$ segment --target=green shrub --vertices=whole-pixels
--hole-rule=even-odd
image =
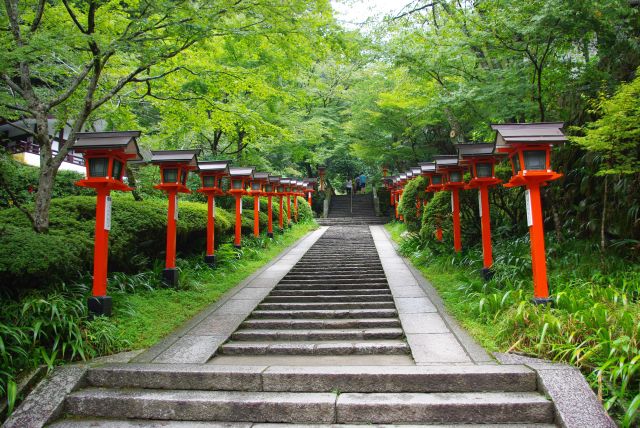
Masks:
[[[416,203],[418,197],[424,199],[425,197],[425,188],[428,182],[422,177],[418,177],[409,181],[405,186],[398,208],[399,212],[402,216],[409,232],[418,232],[421,227],[421,220]]]
[[[443,234],[443,242],[448,243],[447,248],[452,247],[451,205],[449,192],[441,191],[435,193],[428,203],[426,208],[423,208],[422,222],[420,230],[420,237],[428,243],[436,242],[436,231],[437,227],[442,228]]]

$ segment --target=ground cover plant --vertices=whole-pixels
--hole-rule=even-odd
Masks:
[[[401,251],[433,284],[454,316],[490,351],[513,352],[572,364],[581,369],[608,411],[625,427],[637,426],[640,399],[640,266],[612,253],[601,259],[597,242],[573,239],[560,243],[549,240],[548,251],[549,282],[556,304],[551,308],[534,305],[529,301],[532,295],[531,266],[528,237],[494,241],[495,275],[490,281],[481,280],[479,273],[483,263],[481,249],[473,247],[455,255],[450,245],[437,243],[408,232],[402,223],[392,223],[388,228]]]

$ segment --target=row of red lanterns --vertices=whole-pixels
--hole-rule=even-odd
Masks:
[[[560,178],[561,174],[553,171],[551,167],[551,148],[568,140],[562,131],[563,123],[530,123],[528,124],[514,124],[492,125],[496,135],[494,143],[462,144],[455,145],[458,154],[434,156],[434,161],[422,163],[410,170],[392,177],[387,177],[388,170],[384,167],[383,172],[385,186],[390,190],[391,205],[395,207],[396,219],[403,220],[397,209],[405,184],[414,177],[421,176],[428,178],[429,184],[424,191],[429,192],[450,191],[452,199],[452,222],[454,249],[457,253],[462,250],[459,194],[460,190],[479,189],[479,211],[481,219],[483,257],[483,276],[490,279],[493,262],[490,224],[489,189],[503,181],[495,177],[495,165],[507,156],[512,167],[512,178],[503,186],[508,187],[526,186],[525,201],[530,234],[534,295],[533,302],[540,304],[551,303],[548,285],[540,188],[549,182]],[[442,240],[442,230],[437,226],[436,239]],[[464,181],[464,175],[468,171],[471,177],[468,183]],[[419,209],[427,202],[418,200],[416,204]]]
[[[284,207],[285,197],[287,208],[286,226],[292,222],[292,196],[295,221],[298,220],[298,197],[307,195],[310,206],[316,182],[315,178],[299,180],[277,176],[264,172],[258,172],[252,167],[230,167],[230,161],[198,161],[199,150],[171,150],[167,151],[152,151],[151,163],[160,167],[160,184],[153,187],[167,193],[168,199],[166,257],[163,281],[171,286],[177,286],[179,277],[176,267],[176,222],[178,218],[178,193],[191,193],[186,184],[189,172],[197,172],[201,180],[201,187],[198,191],[208,196],[207,242],[205,260],[210,266],[215,266],[214,237],[215,215],[215,196],[232,195],[235,199],[235,233],[234,246],[241,248],[241,227],[242,197],[246,195],[254,196],[254,236],[260,236],[259,221],[260,197],[268,197],[268,236],[273,238],[272,197],[279,197],[279,229],[285,228]],[[143,162],[136,142],[141,133],[137,131],[113,132],[79,133],[73,147],[74,151],[84,154],[87,178],[79,181],[77,185],[96,189],[97,195],[94,255],[94,270],[92,296],[88,301],[89,311],[95,315],[111,315],[111,299],[107,294],[108,235],[111,225],[111,190],[133,191],[123,180],[127,162]],[[223,179],[229,179],[228,191],[223,190]]]

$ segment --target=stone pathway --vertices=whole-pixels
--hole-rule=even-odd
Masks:
[[[42,426],[24,421],[40,420],[50,422],[64,415],[50,426],[60,428],[93,427],[266,427],[287,424],[318,427],[357,424],[407,424],[449,427],[491,424],[495,427],[551,427],[561,412],[540,390],[539,376],[530,364],[498,364],[445,313],[442,303],[432,287],[399,256],[382,225],[319,228],[169,337],[127,363],[114,363],[86,369],[73,386],[67,384],[61,398],[50,392],[43,399],[58,413],[38,415],[38,396],[27,400],[8,427]]]

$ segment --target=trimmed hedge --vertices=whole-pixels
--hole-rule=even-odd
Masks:
[[[15,291],[25,288],[42,288],[51,284],[75,281],[90,270],[92,263],[95,220],[95,196],[71,196],[52,200],[50,215],[50,231],[46,235],[34,232],[28,219],[16,208],[0,210],[0,287]],[[109,237],[109,268],[113,271],[135,272],[151,266],[155,260],[163,260],[166,238],[167,199],[153,199],[136,201],[128,194],[113,194],[112,225]],[[180,200],[177,226],[177,249],[178,256],[203,252],[206,244],[207,204]],[[234,213],[217,207],[215,229],[217,244],[231,240],[234,233]],[[253,233],[253,198],[247,196],[243,201],[242,234]],[[299,221],[306,221],[314,217],[304,198],[299,198]],[[267,224],[267,200],[262,197],[260,218],[261,232],[265,232]],[[278,205],[274,202],[274,224],[277,225]]]
[[[398,208],[399,212],[403,217],[408,230],[411,232],[418,232],[421,227],[421,219],[418,215],[418,210],[416,205],[417,197],[425,198],[425,189],[427,185],[427,180],[420,176],[409,181],[405,186]]]

